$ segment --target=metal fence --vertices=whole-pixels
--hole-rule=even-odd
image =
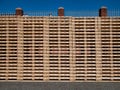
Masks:
[[[73,16],[77,17],[82,16],[99,16],[99,12],[97,11],[65,11],[65,16]],[[57,11],[28,11],[24,12],[24,15],[33,16],[57,16]],[[112,10],[108,10],[108,16],[120,16],[120,10],[116,9]],[[9,12],[11,11],[7,12],[0,12],[0,15],[15,15],[15,12]]]

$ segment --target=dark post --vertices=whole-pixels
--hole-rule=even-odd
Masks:
[[[106,17],[107,15],[107,8],[105,7],[101,7],[99,10],[99,16],[102,17]]]
[[[59,7],[58,10],[58,16],[64,16],[64,8],[63,7]]]
[[[16,8],[16,16],[23,16],[23,10],[20,8]]]

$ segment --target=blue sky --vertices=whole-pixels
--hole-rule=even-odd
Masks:
[[[19,8],[18,7],[23,9],[24,10],[24,14],[27,15],[32,15],[32,16],[39,12],[39,14],[36,15],[43,16],[47,16],[46,15],[48,16],[51,12],[53,16],[56,16],[57,14],[56,10],[57,12],[58,7],[64,7],[65,11],[65,16],[96,16],[98,15],[98,11],[101,6],[106,6],[108,9],[108,11],[112,10],[116,11],[115,10],[119,11],[119,15],[117,12],[113,13],[114,12],[109,13],[109,16],[120,16],[120,0],[0,0],[0,13],[13,13],[11,14],[15,13],[15,8]],[[33,13],[28,13],[28,12],[32,12]],[[70,12],[71,10],[72,12],[72,13]],[[91,12],[92,11],[94,12]]]
[[[10,12],[10,11],[14,12],[15,8],[19,7],[23,9],[25,11],[57,11],[58,7],[64,7],[65,9],[65,11],[87,11],[91,10],[96,11],[102,6],[105,6],[109,9],[107,10],[119,9],[120,11],[120,0],[0,0],[0,12]]]

